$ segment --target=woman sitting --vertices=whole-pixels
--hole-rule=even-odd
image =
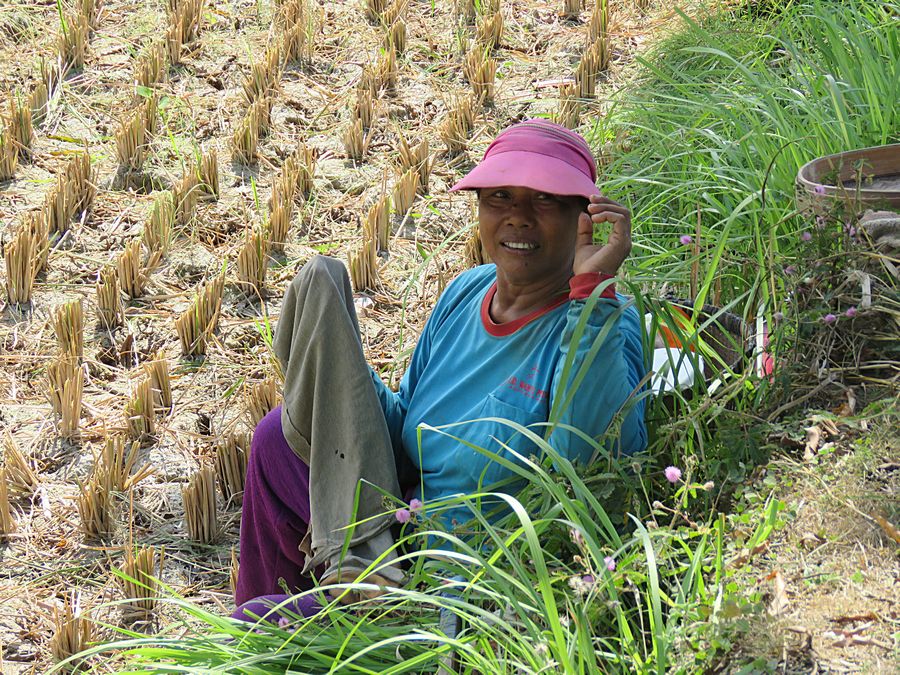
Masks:
[[[397,393],[390,391],[365,362],[347,274],[341,262],[320,256],[309,262],[288,287],[273,346],[285,374],[284,404],[261,421],[253,437],[243,505],[236,603],[253,614],[264,615],[266,604],[288,598],[274,594],[311,589],[313,573],[324,585],[354,581],[394,543],[381,494],[373,485],[398,497],[430,500],[472,492],[515,474],[446,434],[418,430],[421,423],[432,427],[476,419],[449,430],[454,436],[515,460],[504,445],[527,457],[535,453],[533,443],[492,418],[506,419],[523,426],[547,422],[554,405],[566,401],[548,441],[562,456],[583,465],[591,460],[596,447],[564,427],[575,427],[594,439],[602,438],[616,413],[622,417],[616,441],[605,444],[612,452],[630,454],[647,446],[642,401],[629,400],[640,388],[645,375],[640,319],[632,307],[621,310],[622,301],[609,281],[584,324],[566,382],[562,375],[587,299],[598,285],[613,277],[631,250],[629,209],[599,194],[593,155],[581,135],[541,119],[510,126],[489,146],[481,163],[451,190],[477,191],[481,240],[493,263],[464,272],[445,289],[424,328]],[[402,585],[404,574],[391,551],[378,571],[364,581],[384,586]],[[605,222],[613,224],[607,243],[594,244],[594,225]],[[449,512],[443,516],[448,525],[469,520],[470,514]],[[316,609],[308,596],[293,610],[308,614]],[[590,360],[586,376],[572,393],[574,376]],[[588,353],[612,320],[598,352]],[[349,524],[354,522],[346,555],[341,556]]]

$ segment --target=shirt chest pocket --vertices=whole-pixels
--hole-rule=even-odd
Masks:
[[[537,423],[546,421],[546,412],[542,410],[526,410],[501,400],[491,393],[485,399],[476,416],[482,421],[472,425],[472,437],[465,439],[473,444],[517,465],[525,466],[515,455],[516,452],[526,458],[539,454],[539,447],[521,431],[525,428]],[[493,458],[473,449],[467,472],[472,481],[470,488],[476,490],[514,475],[514,471]],[[527,430],[542,438],[545,427],[535,426]]]

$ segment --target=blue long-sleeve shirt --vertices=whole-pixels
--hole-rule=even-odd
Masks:
[[[614,317],[623,300],[610,289],[599,298],[581,334],[567,382],[562,382],[564,365],[587,296],[599,280],[599,275],[573,276],[569,291],[544,308],[518,320],[502,324],[493,323],[488,311],[496,286],[495,265],[484,265],[461,274],[445,289],[424,328],[397,393],[391,391],[373,371],[373,375],[394,444],[400,444],[422,474],[416,496],[426,500],[467,493],[514,475],[509,469],[444,434],[423,429],[419,448],[419,424],[437,426],[485,418],[504,418],[524,426],[548,421],[554,402],[566,392],[607,323]],[[645,373],[639,316],[630,306],[615,319],[570,403],[558,417],[559,424],[574,426],[593,438],[602,437],[613,417],[639,388]],[[492,421],[479,421],[451,427],[445,432],[515,461],[502,442],[526,457],[538,454],[535,444],[508,426]],[[643,401],[633,402],[622,423],[619,438],[605,445],[626,455],[643,449],[647,443]],[[548,443],[564,457],[584,464],[591,458],[595,447],[564,428],[554,428]],[[460,521],[469,519],[467,513],[448,513]],[[545,436],[546,426],[531,427],[539,436]]]

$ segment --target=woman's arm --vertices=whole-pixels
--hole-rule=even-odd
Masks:
[[[369,366],[375,388],[385,416],[392,443],[395,449],[400,448],[402,430],[408,404],[408,398],[407,391],[405,386],[406,382],[402,382],[399,392],[394,392],[386,385],[378,374]]]

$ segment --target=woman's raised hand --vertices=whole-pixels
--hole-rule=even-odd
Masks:
[[[579,217],[577,238],[573,269],[574,274],[596,272],[613,276],[630,253],[632,245],[631,234],[631,215],[629,209],[606,197],[600,196],[592,196],[586,213],[582,212]],[[601,245],[595,244],[593,240],[594,225],[604,222],[612,223],[612,229],[607,242]]]

